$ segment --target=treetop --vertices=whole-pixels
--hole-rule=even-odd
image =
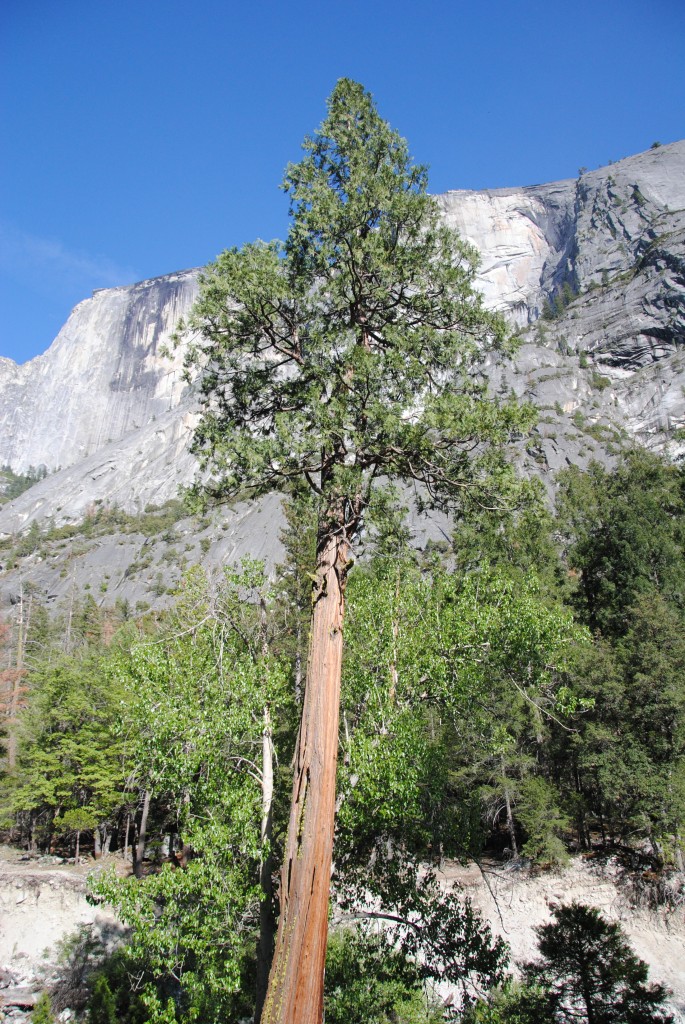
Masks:
[[[194,451],[215,475],[211,489],[217,496],[247,488],[254,493],[303,483],[321,497],[325,508],[346,507],[345,519],[354,526],[367,506],[375,477],[409,479],[424,486],[432,503],[450,505],[480,480],[499,490],[507,474],[501,446],[531,423],[531,410],[487,395],[482,369],[488,351],[510,348],[511,338],[501,318],[485,309],[474,285],[478,254],[440,220],[437,204],[427,192],[427,169],[412,162],[406,142],[379,114],[371,95],[356,82],[341,78],[328,102],[328,115],[316,133],[305,139],[303,160],[287,168],[283,186],[290,199],[291,226],[285,242],[257,242],[222,253],[202,275],[200,295],[189,324],[199,339],[188,355],[191,367],[199,363],[204,414],[195,435]]]

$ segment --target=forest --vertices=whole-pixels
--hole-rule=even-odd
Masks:
[[[339,920],[356,919],[354,908],[373,906],[366,921],[386,920],[385,939],[344,925],[333,930],[327,973],[327,1020],[425,1020],[427,982],[463,983],[472,995],[503,982],[507,952],[459,896],[442,892],[430,870],[445,858],[516,860],[542,871],[579,852],[618,857],[641,897],[656,905],[680,900],[685,809],[685,631],[683,622],[685,477],[682,469],[637,449],[625,454],[617,468],[561,473],[555,515],[538,502],[508,519],[456,522],[454,540],[414,550],[398,513],[371,535],[350,579],[342,694],[333,889]],[[93,898],[112,904],[131,932],[116,956],[99,964],[84,1000],[113,996],[118,1021],[237,1021],[252,1014],[266,935],[273,935],[276,907],[273,881],[284,843],[291,764],[301,700],[312,585],[306,574],[315,537],[302,508],[291,501],[283,540],[287,556],[273,579],[249,562],[210,579],[199,567],[187,573],[171,610],[132,618],[128,609],[98,607],[87,594],[65,616],[50,617],[35,596],[3,631],[2,705],[6,767],[0,785],[3,839],[32,851],[53,851],[117,864],[93,876]]]

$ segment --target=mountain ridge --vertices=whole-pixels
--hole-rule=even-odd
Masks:
[[[556,470],[571,463],[583,466],[594,457],[610,462],[617,444],[631,439],[679,458],[685,451],[681,436],[685,421],[685,145],[684,141],[669,144],[561,182],[482,191],[453,190],[436,197],[444,219],[481,251],[477,282],[487,306],[503,312],[524,342],[513,363],[493,362],[489,368],[492,391],[532,400],[541,410],[539,428],[521,449],[521,464],[550,484]],[[189,269],[110,289],[101,289],[77,305],[48,351],[21,366],[0,359],[0,463],[18,472],[44,466],[50,475],[0,510],[0,534],[14,534],[35,521],[75,522],[94,504],[118,505],[132,513],[170,498],[193,478],[196,466],[186,447],[197,415],[194,395],[182,378],[183,347],[166,354],[178,320],[188,311],[197,292],[198,269]]]

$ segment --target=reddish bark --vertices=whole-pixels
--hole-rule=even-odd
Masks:
[[[16,728],[18,715],[25,705],[24,697],[29,687],[22,684],[26,676],[25,672],[21,667],[12,669],[7,669],[0,673],[0,718],[4,719],[4,724],[7,730],[7,768],[12,769],[16,766],[17,748],[17,741]]]
[[[296,752],[294,779],[287,843],[281,877],[279,924],[266,1001],[262,1015],[262,1024],[320,1024],[323,1016],[323,981],[327,938],[329,893],[333,842],[341,669],[343,642],[344,596],[348,547],[342,536],[329,536],[319,547],[314,589],[310,648],[306,678],[302,717]]]

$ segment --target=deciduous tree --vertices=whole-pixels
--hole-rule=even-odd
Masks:
[[[289,702],[284,665],[262,648],[259,607],[253,599],[265,582],[256,563],[229,572],[212,588],[199,568],[186,575],[177,603],[156,634],[137,641],[118,658],[115,675],[130,697],[123,711],[122,731],[128,739],[131,784],[150,793],[150,819],[159,823],[153,838],[170,833],[181,847],[182,871],[169,861],[159,869],[121,880],[113,871],[94,882],[95,896],[114,905],[121,920],[131,929],[125,954],[151,1022],[224,1020],[233,1014],[236,995],[244,986],[243,967],[252,959],[255,921],[259,915],[264,945],[272,939],[258,910],[272,897],[257,866],[268,859],[272,837],[263,820],[272,808],[264,802],[272,754],[263,756],[264,708],[269,707],[274,724],[281,725]]]

